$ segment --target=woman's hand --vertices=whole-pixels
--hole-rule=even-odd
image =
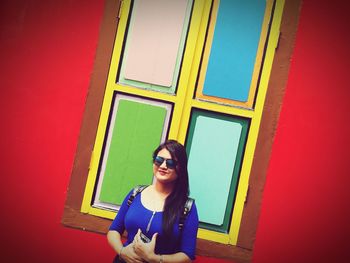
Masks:
[[[141,240],[141,236],[140,235],[141,231],[140,228],[134,238],[134,240],[132,244],[134,244],[134,250],[137,255],[147,262],[152,262],[155,257],[156,257],[155,252],[154,254],[155,248],[156,240],[158,233],[155,233],[152,237],[151,241],[148,243],[146,243]]]
[[[134,246],[134,242],[130,244],[122,249],[120,257],[126,262],[129,263],[135,262],[138,263],[142,263],[144,262],[140,256],[135,252]]]

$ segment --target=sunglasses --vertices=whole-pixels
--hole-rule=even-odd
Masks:
[[[167,159],[159,156],[155,156],[153,159],[153,161],[156,166],[160,166],[162,165],[164,161],[166,161],[166,165],[168,169],[175,169],[175,168],[177,164],[177,162],[175,160],[171,159]]]

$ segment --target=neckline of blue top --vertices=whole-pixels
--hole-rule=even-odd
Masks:
[[[152,213],[163,213],[163,210],[157,211],[158,210],[153,210],[146,207],[142,201],[142,193],[141,191],[140,198],[140,202],[143,208],[151,212]]]

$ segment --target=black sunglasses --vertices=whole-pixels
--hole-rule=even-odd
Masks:
[[[153,161],[156,166],[160,166],[162,165],[164,161],[166,161],[166,165],[168,169],[175,169],[175,168],[177,164],[177,162],[175,160],[171,159],[167,159],[159,156],[155,156],[153,159]]]

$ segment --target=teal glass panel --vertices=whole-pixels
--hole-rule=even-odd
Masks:
[[[189,172],[191,196],[195,198],[199,213],[199,218],[202,226],[208,228],[223,232],[228,232],[231,214],[239,176],[242,159],[248,128],[248,121],[244,119],[240,119],[230,116],[196,110],[192,112],[191,121],[186,146],[189,158]]]

